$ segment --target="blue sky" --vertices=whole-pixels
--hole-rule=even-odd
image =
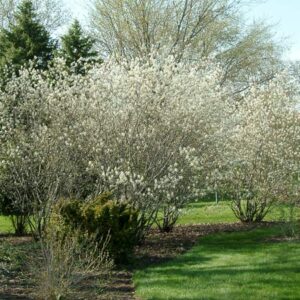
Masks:
[[[254,19],[259,20],[266,20],[270,24],[274,24],[274,32],[277,39],[286,38],[285,43],[290,49],[286,54],[285,57],[289,59],[296,60],[296,59],[300,60],[300,0],[257,0],[256,3],[245,8],[247,19],[249,21]],[[83,21],[87,15],[87,1],[81,0],[63,0],[67,8],[69,8],[73,16]]]
[[[271,0],[261,1],[261,0],[256,2],[260,3],[253,5],[249,7],[248,14],[249,18],[268,20],[266,21],[270,24],[274,24],[274,30],[277,38],[287,38],[286,44],[291,48],[286,54],[286,58],[292,59],[296,59],[300,60],[300,0]]]

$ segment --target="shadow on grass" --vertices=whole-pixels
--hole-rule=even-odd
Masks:
[[[187,252],[196,245],[200,245],[204,243],[206,248],[210,247],[212,251],[218,251],[222,250],[232,252],[235,248],[241,250],[240,244],[236,242],[238,237],[243,238],[243,243],[247,242],[243,232],[247,232],[251,235],[251,231],[260,228],[269,228],[279,224],[272,222],[250,223],[238,223],[228,224],[200,225],[200,230],[196,228],[196,234],[198,237],[194,240],[195,236],[191,238],[187,232],[185,236],[180,233],[176,233],[172,236],[170,233],[166,235],[159,235],[153,238],[147,240],[147,245],[143,245],[143,248],[149,249],[151,251],[144,251],[141,256],[140,252],[129,265],[124,267],[132,271],[142,270],[148,267],[159,265],[173,261],[176,256],[176,261],[186,258],[177,255]],[[260,239],[257,233],[252,234],[256,239]],[[229,238],[232,234],[236,235],[231,242]],[[197,256],[197,260],[206,260],[209,258],[201,258]],[[222,234],[226,234],[226,244],[224,244],[224,238]],[[160,249],[166,249],[165,253],[160,253]],[[250,235],[249,237],[249,242],[253,242]],[[249,243],[247,245],[243,244],[245,248],[249,247]],[[252,245],[253,250],[258,246]],[[261,238],[266,238],[263,233]],[[180,251],[174,249],[178,248],[180,246]],[[193,224],[190,228],[196,227]],[[190,255],[188,252],[186,255]]]
[[[145,299],[172,299],[176,300],[188,299],[192,300],[209,299],[213,300],[222,299],[300,299],[300,268],[299,263],[300,259],[299,244],[295,242],[279,243],[269,243],[264,239],[278,233],[278,227],[273,228],[261,229],[245,232],[240,232],[221,234],[214,234],[201,239],[197,245],[189,252],[173,260],[158,266],[154,266],[139,272],[136,278],[137,289],[148,289],[152,292],[147,292]]]

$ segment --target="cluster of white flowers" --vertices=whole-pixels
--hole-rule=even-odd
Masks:
[[[190,200],[199,197],[207,186],[215,185],[216,177],[237,178],[242,171],[241,186],[246,184],[242,181],[254,172],[267,172],[274,182],[283,167],[285,171],[295,168],[294,160],[299,148],[295,143],[294,122],[296,118],[286,89],[280,86],[279,79],[263,89],[257,89],[256,85],[238,108],[230,96],[229,89],[220,86],[221,69],[210,62],[200,68],[176,63],[172,57],[158,57],[154,55],[146,62],[135,60],[119,64],[110,61],[93,68],[84,76],[66,74],[59,61],[49,71],[25,70],[18,77],[9,81],[0,95],[0,137],[1,141],[0,160],[0,187],[7,195],[24,206],[42,206],[62,196],[85,198],[108,190],[113,191],[118,199],[127,199],[140,209],[151,223],[160,208],[164,208],[166,223],[176,221],[180,209]],[[257,176],[255,184],[262,180]],[[276,192],[280,187],[275,187],[272,192]]]

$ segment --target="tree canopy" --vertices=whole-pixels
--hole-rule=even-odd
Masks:
[[[26,0],[20,4],[14,17],[15,19],[15,23],[10,25],[8,29],[2,29],[0,37],[0,66],[3,67],[8,64],[13,69],[17,71],[23,66],[28,64],[30,60],[36,60],[36,66],[43,69],[47,67],[47,63],[52,57],[53,51],[56,47],[56,43],[51,38],[49,33],[43,25],[42,25],[37,17],[36,12],[31,1]]]
[[[262,22],[257,22],[249,25],[244,22],[242,10],[245,1],[237,0],[205,0],[201,1],[189,0],[147,0],[141,1],[119,0],[95,0],[91,12],[91,27],[99,47],[103,54],[107,56],[124,57],[128,59],[135,57],[145,57],[153,50],[164,51],[175,56],[177,60],[195,63],[205,57],[214,57],[224,68],[223,78],[224,82],[229,80],[236,82],[239,90],[247,86],[250,78],[255,76],[262,80],[272,77],[274,66],[279,65],[281,48],[273,39],[270,26]]]
[[[33,0],[32,3],[41,22],[47,29],[52,32],[56,30],[60,27],[65,24],[65,23],[69,18],[69,13],[67,9],[63,6],[62,1],[56,0]],[[8,28],[9,24],[16,22],[14,16],[18,8],[18,7],[22,1],[20,0],[0,0],[0,28]]]

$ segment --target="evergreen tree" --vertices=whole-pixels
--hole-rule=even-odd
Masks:
[[[9,29],[2,29],[0,36],[0,67],[2,68],[7,64],[12,71],[18,71],[22,66],[27,65],[30,60],[35,60],[36,67],[43,69],[45,69],[49,61],[53,57],[53,52],[56,47],[56,43],[51,38],[49,33],[46,29],[40,22],[37,17],[35,10],[31,1],[25,0],[20,5],[14,17],[16,21],[7,28]]]
[[[64,58],[68,67],[72,69],[75,73],[80,74],[85,74],[86,65],[87,63],[96,62],[96,61],[101,62],[101,60],[97,59],[98,54],[93,48],[95,40],[90,37],[85,35],[80,24],[78,20],[75,20],[71,26],[68,31],[61,39],[62,45],[61,44],[60,56]]]

